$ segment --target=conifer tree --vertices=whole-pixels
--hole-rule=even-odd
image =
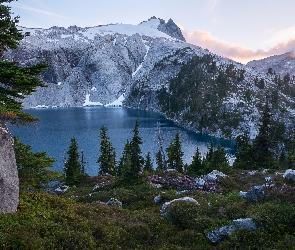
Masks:
[[[243,169],[248,169],[250,170],[255,168],[255,164],[254,153],[252,145],[250,143],[250,139],[248,134],[246,133],[242,135],[241,135],[236,138],[235,148],[237,149],[236,154],[236,159],[233,166],[236,168]]]
[[[191,164],[187,167],[186,173],[190,175],[193,174],[200,174],[203,166],[201,156],[199,149],[198,147],[194,156],[193,155],[193,160]]]
[[[153,171],[153,167],[151,158],[150,153],[149,151],[146,156],[144,167],[144,170],[150,173],[154,172]]]
[[[141,150],[140,145],[142,144],[142,140],[140,136],[139,135],[139,120],[137,119],[135,124],[134,131],[133,129],[134,134],[132,139],[130,143],[131,164],[130,173],[128,173],[132,176],[137,177],[140,173],[142,170],[142,165],[144,161],[143,157],[141,155]]]
[[[226,157],[226,154],[224,148],[219,145],[218,145],[216,150],[213,152],[213,156],[210,162],[210,168],[211,166],[210,172],[213,170],[217,170],[226,173],[229,171],[230,167],[230,166]]]
[[[268,103],[266,103],[263,110],[259,128],[259,132],[256,138],[254,139],[253,144],[253,150],[255,159],[255,163],[257,168],[270,168],[273,162],[273,153],[271,152],[272,144],[270,136],[271,115],[270,108]]]
[[[168,161],[169,168],[172,168],[177,170],[178,172],[183,173],[183,162],[182,158],[184,154],[182,151],[181,147],[181,143],[180,139],[179,132],[176,132],[175,137],[170,143],[169,147],[166,149],[168,156]]]
[[[100,136],[101,140],[100,147],[100,153],[101,153],[97,161],[97,162],[100,166],[99,173],[101,175],[103,175],[107,173],[113,175],[117,174],[116,173],[116,153],[107,135],[107,131],[108,129],[104,126],[102,126],[100,130]]]
[[[162,150],[159,150],[156,155],[156,159],[157,169],[155,170],[160,171],[162,172],[164,170],[163,157],[161,151]]]
[[[26,67],[20,66],[18,62],[11,62],[0,60],[0,122],[9,121],[13,123],[19,122],[24,124],[37,119],[32,116],[22,111],[22,104],[20,100],[24,99],[26,96],[35,91],[38,86],[43,87],[45,86],[38,76],[47,67],[44,63]],[[0,6],[0,58],[3,58],[3,53],[9,49],[15,49],[18,47],[19,41],[23,39],[25,35],[29,35],[27,32],[24,36],[17,27],[18,19],[20,17],[11,18],[11,8],[2,4],[4,3],[8,3],[13,0],[2,0]]]
[[[117,175],[120,176],[128,176],[131,171],[131,149],[129,140],[127,140],[123,150],[121,158],[120,158],[117,170]]]
[[[16,162],[17,165],[21,188],[26,189],[40,189],[46,187],[52,179],[53,180],[56,172],[48,170],[48,167],[52,167],[52,165],[56,160],[52,157],[48,157],[45,152],[37,152],[35,153],[31,151],[31,146],[26,145],[21,142],[17,137],[14,137],[14,147]]]
[[[65,163],[65,167],[66,183],[68,185],[73,185],[77,184],[81,175],[81,165],[79,161],[78,145],[77,144],[75,137],[72,137],[69,149],[67,153],[68,155],[68,159]]]

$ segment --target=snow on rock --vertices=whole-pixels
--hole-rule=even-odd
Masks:
[[[111,103],[105,105],[107,108],[108,106],[115,107],[121,107],[123,102],[125,99],[124,94],[122,94],[118,99]]]
[[[83,106],[103,106],[103,104],[99,102],[93,102],[89,100],[90,96],[90,94],[86,94],[86,98],[84,103]]]

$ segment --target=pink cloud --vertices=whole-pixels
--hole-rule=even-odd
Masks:
[[[194,44],[203,48],[207,48],[211,52],[223,56],[227,57],[234,60],[242,63],[246,63],[250,61],[264,58],[269,56],[281,54],[291,51],[295,50],[295,39],[292,39],[286,42],[279,43],[275,46],[266,51],[264,50],[257,50],[255,51],[239,45],[234,45],[221,40],[219,40],[213,37],[210,32],[203,31],[197,30],[192,33],[190,33],[186,30],[180,24],[179,26],[187,42]]]

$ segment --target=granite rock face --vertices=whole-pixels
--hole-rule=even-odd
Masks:
[[[0,121],[0,213],[12,213],[16,212],[19,204],[19,183],[18,174],[15,157],[13,146],[13,139],[6,126],[5,122]]]

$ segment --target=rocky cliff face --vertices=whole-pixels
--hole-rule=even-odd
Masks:
[[[48,87],[40,89],[24,100],[24,107],[28,108],[42,105],[63,107],[69,106],[95,105],[112,103],[128,90],[134,81],[144,68],[152,70],[154,64],[165,56],[180,48],[191,46],[182,42],[184,39],[179,29],[171,19],[166,24],[164,20],[155,18],[137,25],[129,25],[121,24],[101,26],[89,28],[80,28],[75,26],[67,28],[55,27],[46,30],[42,29],[22,29],[27,32],[31,32],[31,36],[25,38],[21,43],[17,51],[9,51],[5,56],[6,60],[18,61],[24,65],[31,65],[40,62],[46,62],[51,66],[43,73],[42,78]]]
[[[17,51],[10,51],[5,55],[5,59],[17,61],[24,65],[30,65],[40,62],[48,62],[49,68],[43,73],[42,79],[49,87],[40,89],[24,100],[24,107],[52,106],[65,107],[72,106],[122,104],[128,107],[154,110],[160,112],[183,126],[192,130],[222,137],[233,138],[247,130],[253,139],[257,135],[261,108],[267,99],[273,106],[273,111],[275,119],[286,126],[289,132],[294,125],[292,118],[295,111],[295,93],[292,89],[293,85],[278,87],[271,75],[213,54],[199,47],[186,43],[179,29],[172,20],[167,21],[153,17],[149,20],[136,25],[115,24],[88,28],[80,28],[75,26],[67,28],[55,27],[46,30],[42,29],[22,29],[32,34],[22,41]]]
[[[18,173],[15,158],[13,146],[13,140],[4,122],[0,120],[0,213],[11,213],[16,212],[19,202],[19,186]]]

